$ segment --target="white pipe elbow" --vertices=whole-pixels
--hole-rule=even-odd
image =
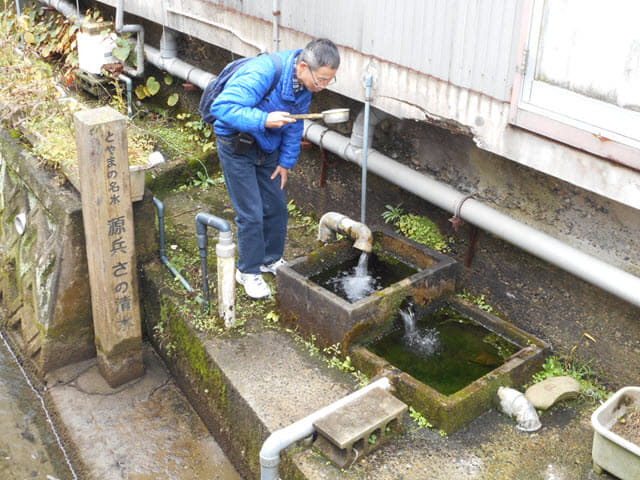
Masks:
[[[373,248],[373,235],[370,229],[362,223],[354,221],[342,214],[335,212],[328,212],[320,219],[319,226],[318,240],[325,242],[335,241],[337,232],[347,235],[355,241],[354,247],[364,252],[370,253]]]

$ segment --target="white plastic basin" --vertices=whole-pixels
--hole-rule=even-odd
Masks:
[[[640,446],[625,439],[610,430],[622,415],[630,408],[640,408],[640,387],[628,386],[618,391],[592,414],[591,421],[595,430],[593,443],[592,454],[594,471],[599,474],[604,470],[616,476],[621,480],[640,480]]]

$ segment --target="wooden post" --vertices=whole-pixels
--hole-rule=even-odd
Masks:
[[[101,373],[112,388],[143,375],[141,321],[136,266],[133,213],[131,198],[126,127],[126,118],[110,107],[103,107],[79,112],[74,115],[84,228],[91,290],[92,309],[98,364]]]

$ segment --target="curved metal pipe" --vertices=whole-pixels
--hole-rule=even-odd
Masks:
[[[516,220],[449,186],[416,171],[370,148],[369,155],[369,168],[373,173],[431,203],[446,211],[453,213],[458,209],[460,218],[507,241],[540,258],[640,308],[640,278],[566,244],[546,234]],[[305,138],[318,145],[345,159],[358,164],[361,158],[359,149],[350,144],[349,139],[317,123],[305,120]]]
[[[84,22],[85,16],[78,13],[76,8],[71,4],[65,0],[38,0],[42,3],[53,8],[78,25]]]
[[[313,423],[317,420],[333,412],[348,403],[360,397],[371,390],[377,388],[385,390],[389,390],[391,386],[388,378],[383,377],[324,408],[288,426],[274,432],[267,438],[262,447],[260,453],[261,475],[261,480],[279,480],[279,467],[280,452],[285,448],[297,441],[307,437],[313,434],[315,430]]]
[[[213,227],[220,231],[218,244],[216,248],[218,279],[218,297],[219,313],[227,328],[233,326],[235,322],[235,248],[229,223],[225,220],[210,214],[202,212],[195,216],[197,236],[197,241],[200,253],[203,283],[204,306],[207,311],[210,305],[207,252],[208,244],[207,227]]]
[[[125,65],[124,67],[124,71],[131,75],[138,77],[142,76],[144,72],[144,30],[143,26],[134,24],[130,25],[123,25],[124,7],[124,0],[119,0],[116,7],[115,22],[115,29],[117,33],[136,33],[136,68],[133,69]]]
[[[364,252],[371,253],[373,246],[373,236],[371,231],[367,226],[362,223],[354,221],[342,214],[335,212],[327,212],[320,220],[319,225],[318,240],[325,242],[335,241],[337,233],[341,233],[346,235],[355,240],[354,247]]]
[[[362,109],[358,114],[354,122],[349,142],[354,148],[363,148],[365,135],[365,109]],[[366,131],[367,143],[369,146],[373,144],[373,139],[375,127],[382,121],[390,116],[390,115],[374,107],[370,107],[369,117],[368,119]]]
[[[161,52],[157,49],[145,44],[145,51],[147,60],[156,67],[199,87],[203,91],[209,83],[216,78],[216,75],[211,74],[177,58],[164,58]]]
[[[162,58],[168,59],[177,57],[178,46],[177,45],[177,34],[175,31],[163,26],[163,29],[160,41],[160,53]]]
[[[194,290],[184,278],[169,261],[166,255],[165,235],[164,208],[163,203],[157,198],[153,196],[153,201],[156,207],[159,227],[160,245],[159,253],[162,263],[166,265],[172,273],[182,284],[188,292],[193,292]]]

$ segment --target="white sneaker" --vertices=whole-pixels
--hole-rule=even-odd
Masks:
[[[262,274],[257,274],[243,273],[236,269],[236,281],[245,288],[247,295],[253,298],[258,299],[265,298],[271,295],[271,291],[269,286],[262,277]]]
[[[261,265],[259,270],[263,273],[270,273],[274,275],[278,274],[277,273],[277,269],[284,265],[286,265],[287,262],[283,259],[282,258],[278,260],[266,265]]]

